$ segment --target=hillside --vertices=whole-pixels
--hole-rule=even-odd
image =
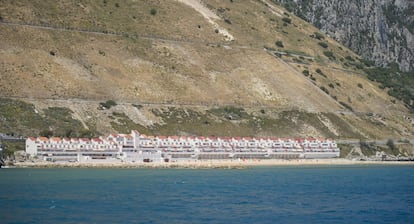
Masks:
[[[0,132],[30,135],[48,132],[57,135],[89,135],[128,131],[134,129],[153,134],[247,135],[252,136],[274,135],[283,136],[322,136],[340,138],[412,138],[414,129],[411,115],[402,102],[391,97],[376,83],[369,80],[361,69],[365,65],[352,51],[320,33],[316,28],[269,1],[222,1],[216,0],[158,1],[154,0],[136,1],[72,1],[8,0],[0,4],[0,86],[2,99],[0,103]]]

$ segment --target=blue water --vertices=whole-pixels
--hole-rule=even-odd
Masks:
[[[347,166],[343,167],[269,167],[235,170],[150,169],[0,169],[0,223],[414,223],[414,166]]]

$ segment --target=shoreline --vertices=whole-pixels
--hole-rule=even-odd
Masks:
[[[164,162],[155,162],[143,163],[145,162],[134,163],[118,161],[105,161],[83,162],[17,162],[10,166],[6,166],[5,168],[179,168],[202,169],[241,169],[266,166],[270,167],[285,166],[291,167],[300,166],[340,166],[363,165],[414,165],[414,161],[366,161],[343,159],[305,159],[285,160],[271,159],[269,160],[206,160],[186,161]]]

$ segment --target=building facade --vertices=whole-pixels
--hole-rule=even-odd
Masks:
[[[97,138],[90,138],[29,137],[26,141],[26,151],[29,155],[43,158],[44,160],[55,161],[78,161],[101,160],[119,160],[131,162],[171,161],[182,160],[225,159],[288,159],[311,158],[330,158],[339,157],[340,151],[335,141],[331,139],[313,138],[300,139],[263,137],[258,138],[250,137],[214,137],[192,136],[147,136],[136,131],[133,131],[129,134],[110,134],[106,136],[101,136]]]

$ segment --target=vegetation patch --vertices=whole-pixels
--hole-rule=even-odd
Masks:
[[[111,125],[117,132],[122,133],[130,133],[132,129],[133,130],[137,130],[141,132],[146,131],[148,130],[143,126],[138,124],[137,124],[128,117],[125,113],[121,112],[113,112],[112,114],[115,119],[115,120],[110,122]]]
[[[396,63],[392,63],[389,67],[383,68],[378,67],[370,68],[366,68],[365,71],[367,74],[369,80],[379,82],[382,88],[387,88],[389,95],[396,98],[400,100],[404,103],[406,107],[414,111],[414,74],[400,71]]]
[[[283,20],[282,21],[288,24],[290,24],[292,20],[290,19],[292,18],[285,17],[281,19]]]
[[[325,42],[319,42],[318,44],[323,48],[328,48],[328,44]]]
[[[37,135],[38,131],[46,128],[47,124],[44,119],[40,114],[35,111],[34,105],[26,103],[22,101],[9,99],[0,98],[0,132],[5,133],[12,135]]]
[[[100,134],[95,130],[89,130],[84,128],[80,121],[72,118],[72,112],[70,109],[62,107],[51,107],[47,108],[42,111],[36,111],[34,105],[23,102],[23,101],[7,99],[0,99],[0,132],[16,136],[49,136],[72,137],[81,137],[96,136]]]
[[[18,151],[25,151],[25,142],[11,142],[6,141],[2,142],[3,147],[2,156],[4,158],[12,158],[14,157],[14,153]]]
[[[352,107],[346,103],[341,101],[339,101],[340,104],[347,109],[351,111],[354,111]]]
[[[337,133],[342,137],[362,138],[364,137],[359,133],[357,131],[356,133],[353,127],[345,120],[340,117],[334,113],[322,113],[323,116],[327,117],[332,124],[341,132]]]
[[[331,60],[336,60],[336,58],[333,52],[331,51],[324,51],[323,54]]]
[[[172,135],[183,134],[190,135],[211,136],[215,135],[224,136],[252,136],[255,132],[244,123],[234,122],[225,117],[229,114],[238,113],[238,109],[220,108],[212,109],[204,112],[200,112],[187,108],[180,108],[170,107],[165,109],[153,109],[152,112],[157,116],[162,118],[163,124],[156,124],[150,128],[149,132],[159,135]],[[248,114],[244,112],[242,116],[249,120]]]
[[[214,108],[208,111],[214,114],[225,118],[229,120],[239,120],[248,117],[248,114],[243,110],[245,109],[237,107],[231,106],[225,106],[227,107]]]
[[[98,109],[102,110],[109,109],[112,107],[117,105],[117,103],[113,100],[109,100],[105,102],[101,102],[99,105]]]
[[[352,146],[347,144],[338,144],[338,146],[340,150],[340,156],[338,157],[342,158],[346,158],[352,150]]]
[[[157,14],[157,10],[154,8],[153,8],[150,10],[150,14],[154,16]]]
[[[321,69],[317,68],[316,70],[316,74],[317,73],[326,78],[328,77],[323,73],[323,71]]]
[[[318,32],[314,32],[314,34],[310,36],[313,38],[320,40],[324,40],[325,39],[324,35]]]
[[[70,109],[62,107],[50,107],[44,110],[45,120],[45,124],[52,124],[54,125],[42,130],[42,136],[50,136],[73,137],[82,137],[95,134],[94,132],[86,133],[82,125],[79,121],[72,118],[72,113],[73,113]]]
[[[329,95],[329,91],[326,87],[322,86],[319,88],[324,92]]]
[[[275,45],[281,48],[284,48],[283,42],[279,40],[275,42]]]
[[[366,156],[371,157],[369,156],[373,156],[375,155],[377,150],[377,146],[373,143],[371,143],[364,141],[360,141],[360,148],[362,153]]]

